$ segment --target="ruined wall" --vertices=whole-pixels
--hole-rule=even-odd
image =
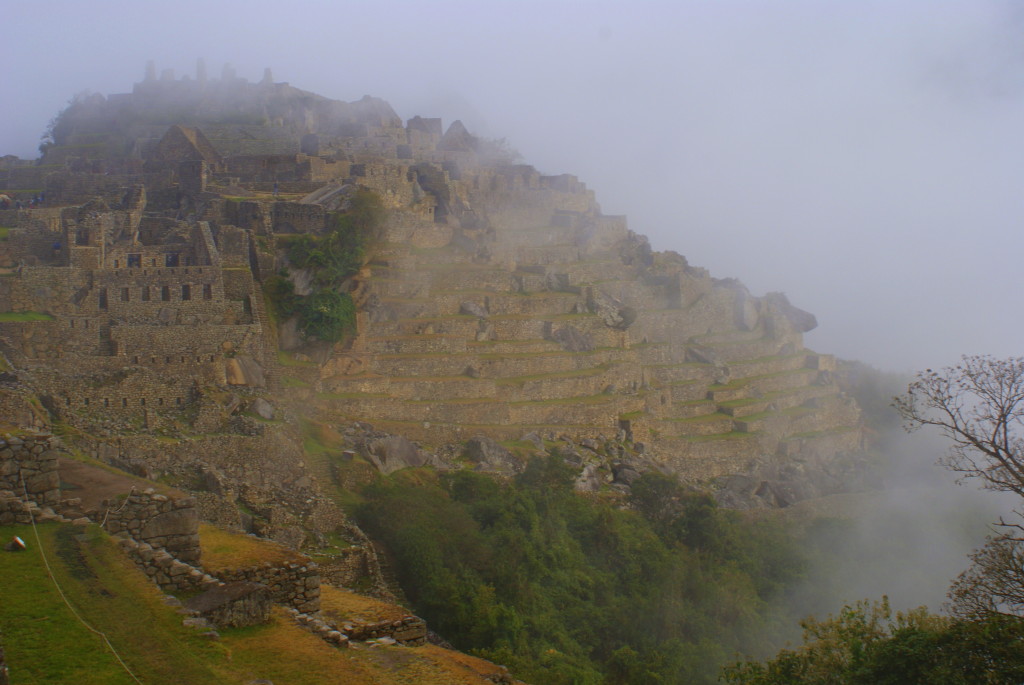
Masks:
[[[132,493],[123,502],[111,501],[103,503],[107,510],[104,527],[111,535],[126,531],[133,539],[167,551],[180,561],[196,566],[200,561],[200,550],[198,528],[199,518],[195,499],[190,497],[173,499],[149,489],[141,493]]]
[[[276,603],[290,606],[303,613],[317,612],[320,608],[320,576],[317,564],[313,562],[303,564],[288,562],[280,567],[256,567],[218,571],[218,577],[225,582],[240,581],[259,583],[268,587],[272,600]]]
[[[277,233],[318,233],[323,231],[326,225],[326,214],[324,206],[313,204],[304,204],[292,202],[275,202],[271,205],[270,212],[273,230]]]
[[[165,592],[187,592],[206,589],[217,584],[218,580],[198,568],[177,559],[167,550],[134,539],[125,533],[120,537],[119,545],[135,563],[138,568],[149,577]]]
[[[20,498],[27,489],[28,498],[42,506],[56,506],[61,500],[60,480],[57,465],[60,442],[59,438],[43,433],[27,433],[22,435],[0,434],[0,490],[6,490],[14,493]]]

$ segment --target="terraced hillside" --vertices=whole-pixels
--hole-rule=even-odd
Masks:
[[[543,175],[492,142],[477,139],[457,120],[444,132],[440,120],[415,117],[403,123],[386,102],[368,97],[355,103],[335,102],[268,79],[254,85],[232,77],[219,81],[157,81],[147,78],[129,94],[85,99],[62,113],[41,165],[12,163],[0,170],[0,188],[45,188],[46,207],[0,212],[11,236],[0,244],[0,297],[13,317],[35,311],[52,321],[0,321],[0,346],[17,367],[33,370],[35,385],[61,419],[111,433],[136,430],[209,433],[269,430],[239,417],[235,391],[276,401],[284,382],[273,351],[272,328],[257,287],[286,267],[298,295],[309,295],[311,276],[288,261],[288,239],[327,234],[358,191],[371,191],[387,211],[387,221],[361,273],[339,285],[357,304],[358,334],[343,344],[319,347],[297,335],[294,322],[280,321],[279,346],[317,360],[286,374],[311,391],[301,408],[328,424],[362,421],[433,448],[482,435],[506,442],[534,432],[542,439],[616,440],[692,479],[742,472],[755,457],[831,457],[860,447],[860,412],[833,381],[834,360],[803,348],[802,335],[817,323],[778,293],[755,298],[738,281],[715,279],[674,252],[654,252],[646,239],[629,230],[624,217],[603,215],[593,193],[571,175]],[[190,103],[168,111],[168,100]]]
[[[646,239],[627,230],[624,218],[603,216],[591,193],[571,177],[543,177],[531,168],[505,167],[447,180],[477,229],[453,228],[449,240],[416,245],[432,226],[400,213],[364,273],[357,291],[361,308],[358,339],[323,367],[316,401],[322,420],[364,421],[429,445],[458,442],[479,434],[507,442],[533,432],[550,439],[624,438],[643,445],[645,452],[687,478],[704,479],[742,470],[753,457],[769,454],[829,456],[860,447],[859,409],[841,394],[832,379],[833,359],[804,349],[801,333],[814,326],[814,317],[791,306],[781,293],[755,299],[739,282],[716,280],[675,253],[652,253]]]

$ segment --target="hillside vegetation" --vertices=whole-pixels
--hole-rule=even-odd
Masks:
[[[773,646],[781,628],[776,611],[805,568],[795,540],[774,522],[746,520],[735,512],[721,510],[706,495],[688,494],[672,479],[650,473],[632,488],[635,511],[572,493],[572,470],[557,456],[532,461],[522,475],[504,486],[489,477],[465,471],[438,477],[431,472],[402,472],[368,487],[358,518],[367,531],[385,542],[398,563],[399,578],[416,611],[456,646],[509,666],[518,677],[534,683],[580,683],[717,682],[718,667],[738,653],[762,653]]]

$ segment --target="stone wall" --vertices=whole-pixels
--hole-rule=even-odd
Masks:
[[[200,560],[200,550],[198,530],[199,518],[195,499],[191,497],[175,499],[156,493],[151,488],[141,493],[132,493],[122,503],[106,501],[108,511],[103,519],[104,527],[111,534],[126,532],[138,542],[164,549],[180,561],[190,564],[198,564]]]
[[[279,567],[265,566],[218,571],[218,577],[225,582],[243,581],[263,584],[268,587],[272,600],[276,603],[292,607],[303,613],[320,611],[320,576],[317,564],[313,562],[303,564],[288,562]]]
[[[25,502],[17,495],[14,492],[6,490],[0,490],[0,525],[23,524],[27,525],[32,523],[32,514],[30,511],[30,505]]]
[[[218,584],[218,580],[198,568],[177,559],[167,550],[134,539],[125,532],[119,536],[119,544],[122,550],[126,552],[140,570],[148,576],[165,592],[189,592],[197,590],[203,590]]]
[[[28,498],[42,506],[53,506],[59,504],[61,496],[59,475],[57,467],[58,449],[60,445],[59,439],[51,435],[43,433],[28,433],[22,435],[0,434],[0,490],[5,490],[15,493],[20,498],[27,489]]]

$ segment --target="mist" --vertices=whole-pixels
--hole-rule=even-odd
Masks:
[[[1010,1],[865,3],[765,2],[388,2],[353,4],[318,2],[123,3],[100,0],[85,4],[67,1],[15,5],[5,11],[2,61],[9,78],[0,153],[32,158],[46,124],[76,92],[127,93],[151,58],[158,68],[193,74],[199,56],[216,75],[224,62],[254,82],[271,66],[275,79],[337,99],[353,100],[370,93],[388,100],[402,118],[421,115],[463,120],[474,134],[506,140],[543,173],[573,173],[595,190],[604,213],[629,215],[631,229],[649,236],[655,249],[677,251],[718,277],[739,277],[755,295],[780,290],[819,318],[819,328],[806,338],[810,348],[900,371],[948,364],[964,353],[1016,354],[1023,327],[1018,312],[1016,261],[1024,240],[1017,224],[1024,199],[1018,188],[1024,165],[1024,139],[1018,132],[1024,111],[1023,11]]]
[[[1020,499],[1011,494],[983,490],[976,481],[957,482],[956,475],[939,467],[936,460],[947,452],[947,444],[938,434],[923,431],[908,435],[895,431],[885,436],[879,447],[882,488],[870,493],[834,496],[813,504],[813,511],[835,517],[815,521],[807,532],[804,546],[810,562],[807,579],[788,599],[788,608],[798,615],[814,615],[819,618],[838,612],[843,605],[866,599],[879,600],[886,595],[893,609],[904,611],[925,605],[933,612],[942,612],[952,580],[971,565],[967,555],[984,544],[986,536],[997,532],[993,524],[1003,515],[1009,520]],[[798,504],[794,520],[800,520],[807,510]]]

